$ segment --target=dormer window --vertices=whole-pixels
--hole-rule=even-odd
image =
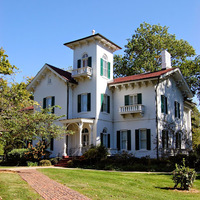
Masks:
[[[101,76],[108,77],[106,78],[110,79],[110,62],[108,62],[108,58],[106,54],[105,53],[101,59]]]

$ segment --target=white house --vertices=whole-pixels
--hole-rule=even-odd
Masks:
[[[191,133],[191,105],[187,99],[193,96],[179,69],[171,67],[170,54],[166,51],[162,51],[162,69],[156,72],[148,73],[113,79],[113,53],[121,48],[117,45],[100,34],[94,34],[90,36],[63,44],[73,50],[73,69],[72,73],[63,70],[47,64],[39,71],[27,88],[30,91],[34,92],[34,99],[44,107],[51,105],[60,105],[62,110],[55,108],[54,112],[59,115],[63,115],[67,116],[60,120],[60,125],[65,127],[69,130],[73,130],[74,134],[65,136],[63,140],[52,140],[50,149],[53,156],[63,155],[64,156],[82,155],[91,145],[98,145],[102,144],[108,148],[111,155],[125,151],[132,153],[137,157],[149,156],[154,158],[163,154],[191,149],[192,134]]]

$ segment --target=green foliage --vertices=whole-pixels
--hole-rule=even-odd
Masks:
[[[8,75],[13,74],[15,69],[17,69],[15,66],[10,64],[8,59],[7,58],[8,56],[6,55],[4,50],[2,49],[4,48],[0,48],[0,74]]]
[[[98,146],[93,146],[87,151],[83,154],[83,157],[85,157],[85,159],[88,159],[92,161],[99,161],[107,158],[108,153],[107,148],[102,145]]]
[[[45,141],[39,141],[35,146],[34,148],[32,145],[30,146],[25,154],[26,161],[27,160],[31,161],[35,161],[39,162],[42,158],[48,158],[50,154],[50,152],[46,150],[47,146],[47,142]]]
[[[50,161],[52,165],[54,165],[58,163],[59,159],[60,158],[55,157],[57,158],[51,158]]]
[[[180,183],[180,188],[185,190],[189,190],[191,188],[196,177],[196,173],[195,170],[191,169],[190,168],[185,166],[185,159],[183,159],[183,165],[181,165],[175,164],[176,168],[173,172],[173,178],[172,178],[174,182],[175,183],[174,188],[178,188],[177,187]]]
[[[192,123],[192,136],[193,144],[193,148],[196,149],[197,149],[199,145],[200,148],[200,113],[198,109],[196,108],[198,107],[193,107],[192,118],[191,117]]]
[[[29,167],[33,167],[38,166],[38,162],[35,162],[27,161],[27,166]]]
[[[12,151],[8,153],[8,162],[12,165],[20,165],[24,164],[26,159],[25,160],[25,155],[27,151],[27,149],[13,149]]]
[[[43,160],[39,161],[39,166],[51,166],[51,161],[49,160]]]
[[[163,27],[159,25],[151,25],[144,22],[139,27],[128,41],[127,45],[125,45],[125,52],[124,56],[120,55],[114,55],[114,73],[115,77],[127,76],[147,72],[152,72],[157,71],[161,69],[161,52],[166,49],[171,55],[172,67],[179,67],[191,88],[194,93],[200,93],[200,57],[198,56],[194,58],[195,54],[194,48],[186,41],[182,39],[180,40],[176,39],[176,35],[168,33],[168,27],[165,26]]]

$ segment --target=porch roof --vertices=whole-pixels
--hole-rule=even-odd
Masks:
[[[93,123],[95,119],[96,118],[75,118],[73,119],[65,119],[59,120],[62,124],[66,124],[79,123],[86,123],[93,124]]]

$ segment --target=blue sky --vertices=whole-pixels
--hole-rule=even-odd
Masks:
[[[123,49],[114,53],[119,54],[123,54],[124,46],[137,28],[141,23],[146,22],[150,24],[158,24],[169,27],[169,33],[176,35],[177,39],[183,39],[189,42],[195,49],[197,54],[200,54],[200,0],[169,0],[165,1],[157,0],[85,0],[27,0],[0,0],[0,47],[3,47],[9,57],[9,61],[20,69],[21,73],[17,75],[16,81],[22,81],[24,76],[35,76],[38,71],[42,68],[45,62],[64,69],[72,65],[73,57],[73,51],[63,45],[63,43],[91,35],[94,28],[97,32],[103,35],[123,48]]]

